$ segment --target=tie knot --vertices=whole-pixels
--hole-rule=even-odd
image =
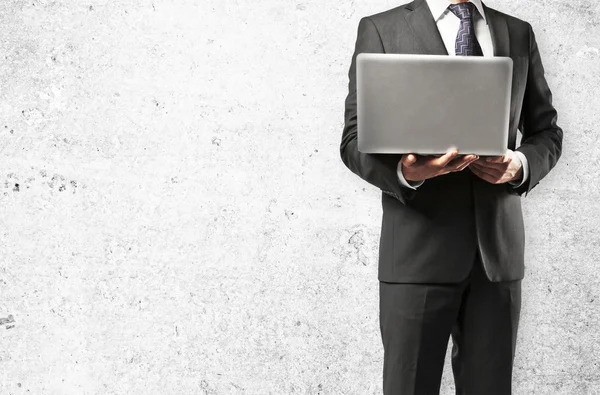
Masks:
[[[463,2],[465,3],[451,4],[449,5],[449,9],[459,18],[462,20],[467,19],[471,19],[473,14],[473,4],[469,2]]]

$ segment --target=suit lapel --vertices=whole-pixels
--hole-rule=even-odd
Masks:
[[[405,17],[407,22],[416,38],[417,41],[424,50],[423,54],[449,55],[444,44],[442,38],[436,25],[431,12],[425,0],[415,0],[406,7],[412,12],[407,13]]]
[[[510,38],[506,19],[494,10],[489,8],[483,3],[482,3],[488,24],[489,24],[490,32],[494,49],[494,56],[509,57],[510,55]]]
[[[511,99],[509,119],[510,119],[510,125],[508,141],[508,147],[514,150],[516,145],[516,131],[519,120],[515,118],[517,107],[519,90],[519,86],[523,83],[521,80],[523,74],[522,69],[522,57],[516,56],[511,56],[511,53],[518,53],[515,48],[511,48],[510,36],[506,18],[501,14],[483,4],[485,14],[488,21],[491,36],[494,49],[494,56],[505,57],[511,57],[513,61],[513,71],[511,89]]]

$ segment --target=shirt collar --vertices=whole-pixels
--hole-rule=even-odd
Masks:
[[[437,22],[440,17],[445,13],[449,5],[451,4],[449,0],[426,0],[427,4],[430,9],[434,19]],[[481,0],[469,0],[473,4],[486,23],[487,24],[486,18]]]

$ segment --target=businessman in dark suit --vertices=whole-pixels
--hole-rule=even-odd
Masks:
[[[351,62],[340,151],[344,164],[362,179],[382,190],[382,224],[379,249],[378,279],[380,284],[380,328],[384,350],[383,385],[385,395],[431,395],[439,393],[443,366],[449,337],[453,338],[452,365],[458,395],[511,395],[512,370],[521,304],[521,280],[524,275],[524,228],[520,197],[530,191],[553,169],[561,154],[563,131],[557,124],[557,115],[545,77],[535,36],[530,24],[488,7],[479,0],[415,0],[410,3],[360,20],[354,54]],[[480,157],[449,152],[441,157],[406,154],[368,154],[357,151],[356,57],[361,52],[512,57],[513,71],[508,144],[506,154],[499,157]],[[518,129],[522,136],[520,147],[516,145]]]

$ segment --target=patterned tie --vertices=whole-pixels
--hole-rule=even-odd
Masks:
[[[474,5],[468,1],[464,3],[452,4],[448,7],[460,20],[460,24],[456,40],[455,47],[456,55],[471,56],[483,56],[483,53],[474,33],[473,17]]]

